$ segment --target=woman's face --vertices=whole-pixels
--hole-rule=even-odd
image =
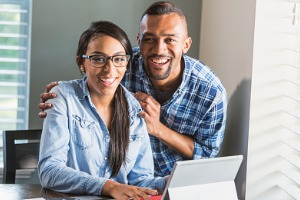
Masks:
[[[98,95],[108,95],[113,96],[117,88],[123,77],[127,67],[127,65],[123,67],[115,67],[111,59],[107,60],[106,65],[101,68],[97,68],[91,65],[91,59],[85,59],[81,67],[84,67],[87,77],[87,82],[91,95],[95,94]],[[87,48],[86,55],[90,56],[95,55],[105,56],[126,55],[125,49],[123,47],[120,42],[112,37],[104,35],[105,36],[99,36],[91,40]]]

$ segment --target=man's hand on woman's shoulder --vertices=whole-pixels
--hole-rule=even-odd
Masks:
[[[48,100],[56,97],[56,95],[57,94],[48,92],[54,87],[58,85],[58,81],[54,81],[56,82],[52,82],[46,85],[45,90],[40,96],[40,103],[38,105],[40,112],[39,111],[38,116],[41,118],[45,118],[47,115],[48,114],[44,111],[52,107],[52,104],[48,103],[44,103]]]

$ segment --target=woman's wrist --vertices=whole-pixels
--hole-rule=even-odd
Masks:
[[[107,180],[103,187],[101,192],[100,195],[107,196],[111,196],[112,192],[117,185],[120,185],[120,183],[110,180]]]

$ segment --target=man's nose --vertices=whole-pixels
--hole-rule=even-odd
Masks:
[[[166,43],[162,40],[158,40],[154,43],[153,52],[154,53],[155,53],[159,55],[164,54],[166,52],[167,48],[167,47]]]

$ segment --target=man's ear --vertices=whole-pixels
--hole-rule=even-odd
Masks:
[[[186,54],[191,46],[192,42],[192,38],[191,37],[187,37],[184,42],[183,49],[183,53]]]
[[[141,34],[137,33],[137,42],[140,47],[140,39],[141,41],[140,35]]]

